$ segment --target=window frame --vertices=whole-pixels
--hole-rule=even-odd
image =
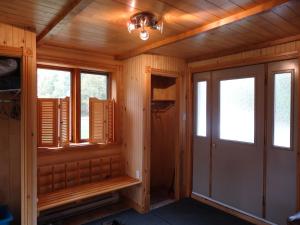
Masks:
[[[94,70],[75,68],[70,67],[56,66],[41,64],[37,64],[36,72],[39,69],[43,69],[67,71],[70,72],[71,77],[70,96],[71,101],[70,102],[71,107],[70,112],[71,113],[70,126],[71,133],[70,134],[70,144],[81,144],[89,141],[86,139],[81,139],[81,121],[80,123],[81,117],[81,73],[86,73],[98,75],[107,75],[107,100],[110,100],[112,97],[112,73],[107,71],[99,70]],[[37,97],[38,100],[38,94]]]
[[[77,109],[79,114],[78,115],[76,119],[78,120],[79,129],[78,130],[78,134],[79,140],[78,138],[78,143],[84,143],[90,141],[87,139],[82,139],[81,136],[81,77],[82,73],[86,73],[91,74],[96,76],[99,75],[105,75],[107,78],[106,92],[107,96],[107,100],[111,99],[111,76],[109,72],[98,71],[92,70],[80,69],[79,72],[79,89],[77,89],[79,94],[77,95],[79,96],[78,103],[78,107]]]
[[[272,71],[271,76],[272,81],[271,79],[272,89],[271,87],[272,93],[271,100],[272,104],[271,119],[271,144],[272,148],[276,150],[293,151],[294,141],[294,125],[293,127],[294,121],[294,101],[295,81],[295,70],[293,69],[288,69],[286,70],[280,70]],[[291,75],[291,93],[290,121],[290,147],[287,147],[274,145],[275,137],[274,138],[275,124],[275,75],[278,74],[282,74],[284,73],[290,73]]]

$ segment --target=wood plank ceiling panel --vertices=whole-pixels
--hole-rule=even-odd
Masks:
[[[241,12],[246,9],[253,7],[256,3],[252,0],[200,0],[196,1],[192,0],[150,0],[146,1],[120,0],[96,0],[79,14],[56,35],[46,38],[45,42],[49,45],[95,51],[110,55],[116,55],[142,46],[148,43],[158,41],[166,37],[177,34],[214,21],[237,12]],[[150,31],[150,37],[149,41],[145,42],[139,39],[138,33],[129,34],[126,25],[130,16],[138,11],[151,11],[159,16],[163,16],[164,24],[164,31],[162,35],[156,31]],[[226,40],[219,39],[220,45],[227,43],[231,44],[230,40]],[[235,39],[238,43],[242,44],[245,40]]]
[[[0,22],[14,25],[23,28],[34,30],[38,33],[47,26],[47,25],[57,14],[70,0],[9,0],[11,1],[2,0],[0,3]]]
[[[245,48],[252,45],[275,40],[295,35],[300,34],[300,2],[296,0],[292,0],[282,5],[276,7],[271,10],[264,13],[249,17],[243,20],[230,24],[224,26],[197,36],[172,44],[149,51],[150,53],[164,55],[186,58],[193,58],[197,56],[202,57],[206,55],[217,55],[217,53],[241,48]]]
[[[168,37],[180,34],[221,19],[252,8],[259,4],[265,3],[270,0],[149,0],[145,1],[139,0],[92,0],[87,6],[62,25],[55,27],[55,32],[51,31],[42,42],[46,45],[78,49],[86,51],[95,51],[109,55],[120,55],[161,40]],[[295,35],[300,33],[300,0],[291,0],[264,13],[248,17],[244,19],[200,34],[184,40],[148,51],[155,54],[170,55],[185,58],[192,58],[196,56],[209,55],[228,50]],[[0,1],[0,21],[22,27],[34,29],[39,33],[73,0],[12,0],[10,1]],[[157,31],[150,31],[150,39],[146,42],[139,39],[138,32],[128,33],[126,24],[131,15],[141,11],[150,11],[163,18],[164,24],[164,31],[162,35]]]

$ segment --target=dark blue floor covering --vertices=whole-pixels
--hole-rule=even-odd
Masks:
[[[154,210],[147,214],[140,214],[132,210],[128,210],[124,212],[96,221],[86,224],[87,225],[105,225],[110,223],[108,222],[115,220],[119,221],[123,225],[251,225],[251,224],[233,216],[227,214],[221,211],[209,206],[203,204],[191,199],[184,199],[180,201]]]

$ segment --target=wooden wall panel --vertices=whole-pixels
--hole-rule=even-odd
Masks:
[[[23,68],[22,75],[21,119],[22,121],[0,120],[1,133],[0,150],[1,160],[5,160],[5,163],[0,163],[0,169],[6,177],[0,176],[0,183],[9,185],[1,185],[0,190],[7,198],[5,201],[16,215],[15,224],[30,225],[36,225],[36,182],[35,178],[36,170],[36,123],[35,119],[36,105],[35,99],[36,93],[36,37],[35,33],[9,25],[0,23],[0,55],[9,56],[17,56],[22,58],[22,64]],[[21,217],[17,212],[21,213]],[[2,159],[2,153],[4,157]]]
[[[160,112],[152,111],[151,116],[151,173],[151,188],[164,188],[168,190],[172,187],[173,178],[175,170],[175,150],[176,148],[174,139],[177,135],[176,134],[176,106],[171,106],[168,110]]]
[[[15,224],[20,223],[21,207],[21,168],[21,159],[20,155],[21,151],[21,142],[20,121],[16,120],[0,115],[0,172],[0,184],[1,182],[0,191],[0,202],[3,204],[8,204],[9,208],[12,212],[16,220]],[[11,110],[11,106],[7,107],[7,109]]]
[[[116,145],[112,144],[107,147],[104,148],[97,145],[91,145],[83,147],[75,147],[72,149],[62,150],[60,151],[42,150],[38,152],[38,159],[37,166],[43,166],[47,165],[58,164],[70,161],[76,161],[88,159],[93,158],[104,157],[114,155],[119,155],[121,154],[122,146],[120,145]]]
[[[122,62],[114,59],[112,56],[103,55],[96,52],[87,51],[83,51],[67,48],[47,46],[42,46],[37,49],[37,59],[38,63],[42,64],[46,64],[71,67],[75,68],[74,67],[86,69],[95,69],[108,70],[115,69],[117,66],[122,65]]]
[[[254,59],[260,57],[270,56],[283,54],[286,53],[295,51],[300,50],[300,41],[295,41],[287,43],[273,46],[259,49],[255,50],[247,51],[221,57],[213,58],[211,59],[194,62],[189,63],[188,66],[191,69],[212,66],[222,64],[231,63],[237,61],[246,61],[250,59]]]
[[[143,90],[144,84],[143,80],[143,76],[146,64],[145,63],[143,56],[138,56],[125,61],[124,66],[124,75],[123,79],[124,83],[124,111],[123,116],[124,134],[123,153],[125,160],[125,167],[126,173],[130,176],[136,177],[141,179],[143,158]],[[125,195],[134,202],[142,208],[141,202],[143,197],[143,192],[142,188],[138,187],[133,187],[131,191],[126,191]]]
[[[125,159],[126,173],[131,176],[142,179],[144,185],[135,187],[130,190],[126,191],[125,195],[135,204],[132,205],[137,206],[136,210],[145,211],[147,206],[145,204],[147,196],[145,196],[144,190],[146,179],[142,175],[147,173],[147,171],[143,171],[143,165],[146,163],[144,157],[144,120],[145,114],[144,101],[146,93],[148,79],[146,79],[146,69],[149,67],[157,70],[166,71],[171,71],[179,73],[182,75],[186,72],[186,65],[184,60],[177,58],[153,55],[139,55],[141,56],[134,57],[124,61],[124,74],[123,78],[124,88],[124,110],[123,115],[124,135],[123,152]],[[181,112],[185,112],[184,101],[185,103],[184,93],[181,97]],[[181,89],[183,94],[185,90],[183,83]],[[181,139],[184,136],[182,131]],[[181,124],[181,132],[183,128]]]

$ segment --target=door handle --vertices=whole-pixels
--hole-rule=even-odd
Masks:
[[[216,148],[216,144],[214,143],[212,143],[212,148]]]

